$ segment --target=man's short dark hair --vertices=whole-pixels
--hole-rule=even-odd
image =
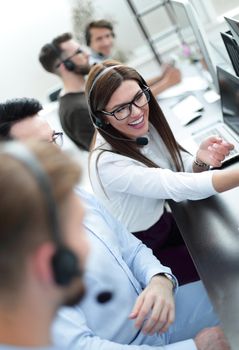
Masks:
[[[4,103],[0,103],[0,139],[10,139],[10,131],[13,124],[26,118],[31,117],[37,114],[43,108],[41,104],[38,100],[31,98],[21,98],[15,99],[8,100]]]
[[[61,61],[62,50],[60,46],[63,43],[72,39],[72,37],[73,37],[71,33],[64,33],[54,38],[51,43],[45,44],[41,49],[39,55],[39,60],[41,64],[45,70],[51,73],[55,73],[56,71],[56,67],[59,60],[60,59]]]
[[[113,26],[111,22],[101,19],[103,20],[93,21],[91,22],[86,26],[85,31],[85,41],[88,47],[89,45],[90,47],[91,39],[91,35],[90,30],[94,28],[105,28],[110,30],[112,34],[113,38],[115,35],[113,31]]]

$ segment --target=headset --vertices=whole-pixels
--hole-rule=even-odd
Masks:
[[[6,154],[17,160],[25,166],[33,176],[36,181],[43,196],[49,223],[50,232],[53,240],[56,245],[56,251],[53,256],[52,261],[52,266],[55,282],[60,286],[68,286],[74,278],[82,276],[83,272],[79,265],[79,260],[73,251],[65,246],[62,240],[61,228],[60,227],[59,215],[54,197],[53,196],[49,178],[48,176],[39,162],[33,154],[28,148],[18,141],[9,141],[0,146],[0,154]]]
[[[105,130],[107,127],[107,125],[104,120],[97,117],[93,112],[90,105],[90,98],[93,90],[98,80],[104,75],[108,72],[116,67],[119,67],[123,65],[112,65],[114,66],[106,67],[95,77],[95,79],[92,84],[88,94],[88,107],[89,109],[92,122],[96,127],[97,128]]]
[[[67,70],[73,72],[71,71],[75,71],[76,66],[74,62],[72,60],[68,59],[62,59],[61,56],[62,53],[61,50],[52,43],[50,43],[49,46],[55,53],[60,60],[64,65]],[[59,64],[55,67],[58,68]]]
[[[132,139],[123,138],[117,137],[113,135],[106,131],[108,125],[104,120],[99,118],[98,116],[94,114],[91,108],[90,102],[90,98],[93,90],[98,80],[107,73],[114,68],[124,66],[119,64],[117,65],[106,67],[95,77],[95,79],[92,84],[88,94],[88,98],[87,100],[90,117],[93,124],[97,129],[101,129],[104,133],[113,138],[117,140],[131,142],[136,142],[136,144],[140,146],[144,146],[148,144],[148,138],[146,137],[139,137],[134,140]],[[143,83],[147,86],[147,84],[143,77],[140,74],[140,78],[141,78]]]

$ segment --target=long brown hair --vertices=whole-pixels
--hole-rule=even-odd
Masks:
[[[123,142],[117,138],[129,139],[126,136],[109,124],[105,125],[104,120],[105,116],[98,111],[104,110],[112,95],[124,80],[135,80],[142,89],[147,84],[141,75],[134,69],[112,60],[108,60],[100,64],[95,65],[91,70],[86,85],[86,95],[92,119],[95,125],[96,123],[96,118],[102,122],[106,129],[99,127],[98,131],[103,137],[112,147],[112,152],[129,157],[142,163],[149,167],[157,167],[159,166],[149,159],[140,152],[140,146],[133,142]],[[182,159],[180,153],[181,147],[177,142],[159,105],[150,90],[149,113],[149,121],[155,128],[165,144],[170,154],[176,170],[180,171],[184,169]],[[111,67],[115,67],[106,71],[106,67]]]

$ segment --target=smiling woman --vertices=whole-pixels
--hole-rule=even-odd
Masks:
[[[115,216],[136,236],[150,247],[163,264],[169,266],[182,284],[196,280],[198,276],[179,231],[170,212],[165,209],[165,200],[170,199],[177,201],[188,199],[197,200],[213,195],[217,190],[221,190],[221,183],[218,188],[214,181],[214,171],[206,172],[211,164],[220,166],[221,162],[234,146],[212,136],[200,145],[195,158],[182,149],[174,137],[165,117],[151,91],[143,78],[136,70],[115,61],[106,61],[102,64],[96,65],[91,69],[86,86],[86,92],[92,120],[97,129],[96,139],[90,157],[90,176],[93,189],[95,193]],[[145,139],[148,141],[140,144],[137,139]]]
[[[145,86],[142,90],[139,86],[135,81],[131,80],[125,80],[121,85],[114,93],[111,98],[104,111],[100,111],[105,115],[105,121],[119,131],[128,137],[135,139],[147,133],[148,127],[148,102],[150,99],[149,88]],[[127,102],[127,101],[131,98],[131,102]]]
[[[133,105],[139,108],[141,108],[146,105],[149,101],[150,100],[149,87],[145,86],[142,90],[139,90],[134,97],[131,102],[127,103],[123,103],[121,104],[111,112],[104,111],[100,111],[106,115],[110,115],[114,116],[117,120],[122,120],[128,118],[132,112],[132,109]]]

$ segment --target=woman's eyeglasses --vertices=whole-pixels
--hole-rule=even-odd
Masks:
[[[133,105],[140,108],[146,105],[150,100],[150,96],[149,87],[146,87],[134,97],[132,101],[117,108],[111,112],[103,111],[99,111],[102,113],[109,116],[113,116],[118,120],[123,120],[127,118],[131,115],[132,111],[132,105]]]
[[[49,141],[59,146],[60,147],[62,147],[63,143],[63,132],[57,132],[53,131],[52,135],[52,139],[53,140]]]

